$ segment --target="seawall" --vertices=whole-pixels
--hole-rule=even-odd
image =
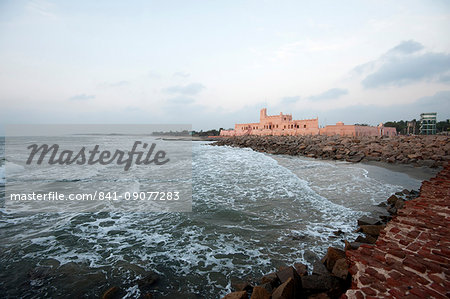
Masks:
[[[346,253],[352,277],[352,286],[343,297],[348,298],[384,298],[388,297],[401,298],[450,298],[450,165],[449,164],[434,178],[423,182],[420,191],[420,196],[416,199],[406,202],[403,209],[398,210],[397,214],[380,233],[375,245],[363,244],[356,250],[347,250]]]
[[[350,162],[378,161],[387,163],[410,164],[415,166],[440,167],[450,161],[450,136],[405,136],[383,137],[357,137],[323,136],[247,136],[223,138],[212,144],[214,145],[225,146],[246,147],[251,148],[254,150],[274,154],[301,155],[309,157],[336,160],[344,160]]]

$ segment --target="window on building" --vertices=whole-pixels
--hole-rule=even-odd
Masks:
[[[306,125],[304,125],[304,128],[306,128]]]

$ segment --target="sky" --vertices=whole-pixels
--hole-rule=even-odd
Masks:
[[[364,123],[374,125],[385,121],[419,119],[422,112],[438,112],[438,120],[450,119],[450,0],[409,1],[282,1],[196,1],[192,0],[172,1],[94,1],[0,0],[0,132],[9,124],[61,123],[164,124],[191,123],[194,130],[202,130],[234,127],[235,123],[259,122],[259,109],[267,106],[269,115],[289,112],[296,119],[319,118],[320,127],[342,121],[347,124]]]

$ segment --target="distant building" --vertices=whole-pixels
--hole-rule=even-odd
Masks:
[[[436,125],[437,113],[433,112],[431,113],[423,113],[420,115],[421,117],[419,130],[420,134],[427,135],[432,135],[436,134]]]
[[[416,133],[416,121],[414,120],[412,121],[407,121],[407,130],[406,134],[408,135],[412,134],[415,135]]]
[[[381,124],[376,127],[371,126],[349,125],[339,122],[335,125],[327,126],[323,128],[319,128],[318,122],[318,118],[301,120],[293,120],[291,114],[281,114],[271,116],[267,115],[267,109],[263,108],[260,112],[260,123],[254,123],[236,124],[234,130],[223,130],[220,132],[220,136],[233,136],[256,135],[262,136],[269,135],[281,136],[286,135],[325,135],[330,136],[334,135],[351,136],[393,136],[397,135],[395,128],[385,127]]]

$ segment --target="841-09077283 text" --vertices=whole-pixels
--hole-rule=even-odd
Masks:
[[[180,198],[179,191],[170,191],[166,192],[158,191],[136,192],[125,192],[123,193],[107,191],[109,192],[96,191],[93,193],[71,193],[67,195],[63,193],[58,192],[36,193],[37,192],[29,193],[14,193],[10,194],[9,199],[12,201],[63,201],[67,200],[72,201],[89,201],[93,200],[108,201],[126,200],[141,201],[178,201]]]

